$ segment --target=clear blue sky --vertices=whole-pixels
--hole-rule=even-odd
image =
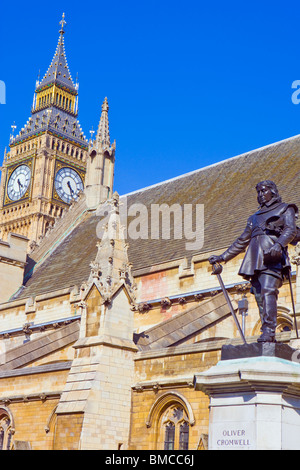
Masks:
[[[36,80],[39,72],[44,75],[53,57],[58,40],[59,22],[64,11],[66,16],[65,41],[68,64],[73,78],[79,77],[79,120],[87,138],[91,128],[97,129],[103,99],[108,96],[111,139],[117,141],[115,176],[115,189],[121,194],[150,185],[300,133],[300,106],[291,102],[293,80],[300,80],[300,15],[299,2],[254,0],[250,2],[228,1],[127,0],[85,1],[53,0],[47,3],[34,0],[30,2],[1,2],[1,56],[0,79],[6,83],[6,105],[0,104],[0,157],[2,162],[4,148],[8,145],[11,126],[15,120],[18,132],[29,117]]]

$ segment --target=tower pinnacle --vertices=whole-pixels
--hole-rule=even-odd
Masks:
[[[87,161],[87,168],[85,186],[86,201],[89,208],[92,209],[97,208],[99,204],[112,196],[113,186],[114,170],[115,152],[116,146],[115,141],[111,146],[110,141],[108,114],[109,107],[107,98],[105,98],[102,107],[101,115],[95,142],[91,139],[89,147],[89,155]]]
[[[106,147],[110,147],[110,141],[109,126],[108,113],[109,107],[107,98],[106,96],[102,105],[102,111],[101,115],[97,134],[96,139],[96,143],[104,148]]]

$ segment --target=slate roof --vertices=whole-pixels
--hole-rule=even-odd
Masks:
[[[75,228],[58,246],[54,252],[34,271],[31,277],[29,273],[25,271],[25,280],[27,275],[29,279],[25,283],[26,288],[13,298],[25,298],[39,294],[42,294],[60,289],[71,287],[75,285],[79,286],[88,279],[91,270],[90,263],[95,259],[97,251],[96,244],[98,240],[96,236],[96,227],[99,220],[98,218],[87,213],[82,223]],[[28,269],[32,268],[31,263],[28,263]]]
[[[43,109],[37,112],[33,113],[19,133],[10,143],[11,146],[16,144],[30,137],[43,133],[47,131],[63,138],[81,145],[84,149],[88,147],[88,142],[84,134],[77,117],[61,109],[58,106],[52,105],[47,107],[47,109]]]
[[[46,73],[36,89],[37,92],[46,86],[52,84],[54,82],[63,87],[66,87],[75,94],[77,94],[77,90],[70,73],[67,62],[64,42],[64,38],[63,34],[60,34],[57,47],[51,63]]]
[[[191,257],[195,254],[200,254],[228,247],[243,230],[248,218],[257,208],[255,185],[266,178],[275,181],[278,186],[283,201],[294,203],[300,207],[300,136],[298,136],[267,146],[201,169],[121,197],[121,203],[127,198],[127,207],[135,203],[145,204],[150,214],[151,204],[204,204],[205,221],[204,226],[204,246],[198,250],[186,251],[185,240],[150,240],[128,240],[129,246],[128,255],[133,267],[133,274],[137,274],[142,270],[163,263]],[[87,280],[90,270],[90,262],[95,258],[97,238],[96,229],[99,218],[93,213],[88,213],[85,218],[56,249],[33,273],[26,283],[26,288],[16,297],[21,298],[53,291],[74,285],[78,285]]]
[[[267,179],[273,180],[277,185],[283,201],[297,204],[300,210],[300,135],[292,138],[264,147],[201,169],[128,195],[128,207],[135,203],[145,204],[150,212],[151,204],[161,204],[165,203],[170,206],[175,203],[184,204],[204,204],[204,246],[199,250],[185,250],[186,240],[137,240],[130,243],[129,253],[134,271],[161,263],[186,257],[190,258],[194,255],[228,247],[242,232],[246,225],[247,219],[258,207],[255,187],[258,182]]]

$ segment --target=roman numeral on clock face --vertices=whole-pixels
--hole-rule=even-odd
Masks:
[[[81,178],[77,172],[73,169],[68,167],[63,167],[56,173],[55,179],[54,186],[55,184],[55,189],[59,197],[66,203],[70,204],[72,201],[77,199],[80,191],[83,191],[83,183]]]
[[[25,194],[29,186],[31,178],[31,172],[30,168],[26,165],[22,164],[15,169],[12,173],[9,179],[7,187],[7,194],[10,200],[16,201],[22,198]]]

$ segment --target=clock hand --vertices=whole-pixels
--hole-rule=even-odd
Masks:
[[[20,181],[18,177],[17,181],[20,189],[23,188],[23,185]]]
[[[71,186],[70,181],[68,181],[67,184],[68,188],[69,188],[71,196],[73,193],[74,195],[74,191]]]

